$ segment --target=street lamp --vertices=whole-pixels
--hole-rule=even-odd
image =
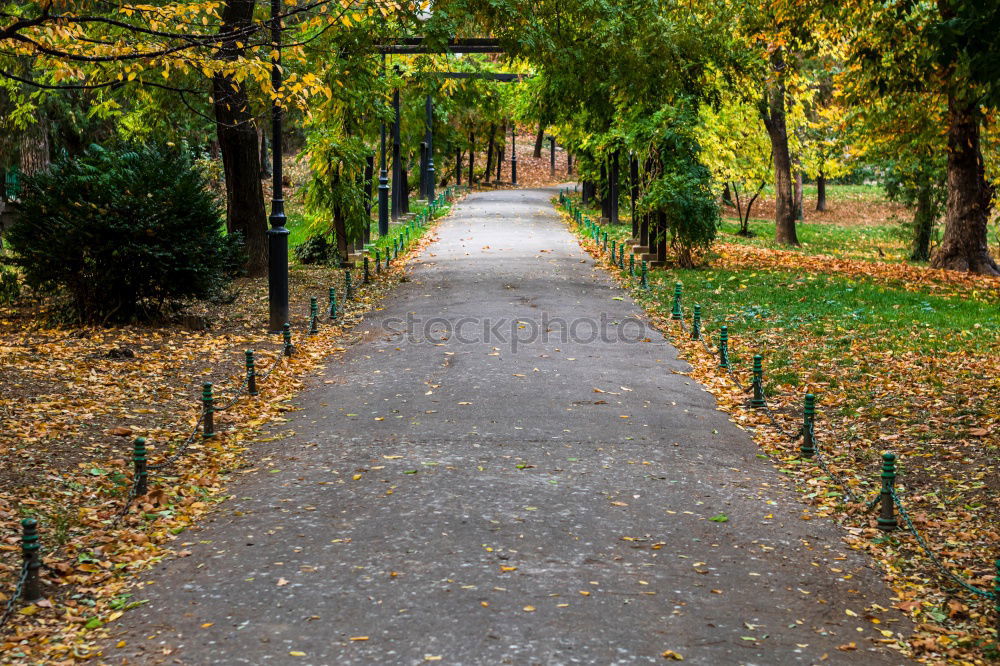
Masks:
[[[425,104],[426,108],[426,121],[427,125],[426,136],[426,167],[425,192],[428,203],[431,203],[435,197],[435,171],[433,157],[433,101],[431,95],[427,95]]]
[[[288,238],[290,233],[285,226],[282,174],[282,111],[278,97],[282,83],[281,68],[281,25],[280,18],[281,0],[271,0],[272,58],[271,82],[274,99],[272,103],[272,150],[273,156],[271,213],[269,217],[268,246],[269,332],[280,333],[289,318],[288,255]]]
[[[512,185],[517,186],[517,164],[516,141],[516,123],[512,123],[512,132],[511,139],[512,137],[511,152],[511,173]]]

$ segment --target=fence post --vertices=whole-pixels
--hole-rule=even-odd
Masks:
[[[634,253],[629,255],[629,268],[630,276],[634,278],[635,276],[635,257]]]
[[[22,531],[22,555],[27,569],[27,573],[22,591],[22,595],[25,601],[32,602],[41,598],[39,571],[41,565],[39,536],[37,530],[37,520],[30,518],[26,518],[21,521]]]
[[[671,319],[679,322],[683,317],[681,308],[682,286],[682,282],[675,282],[674,291],[674,298]]]
[[[815,395],[811,393],[807,393],[805,397],[803,414],[802,437],[802,443],[800,447],[800,454],[806,458],[812,458],[817,451],[814,431],[815,423]]]
[[[310,297],[310,327],[308,333],[310,335],[314,335],[318,333],[318,302],[316,297]]]
[[[650,288],[648,280],[648,266],[646,260],[642,260],[641,266],[641,270],[640,285],[642,289],[648,291]]]
[[[133,482],[136,496],[141,496],[146,494],[148,480],[146,438],[139,437],[134,440],[133,456],[134,472]]]
[[[998,639],[1000,636],[1000,559],[995,560],[995,573],[993,590],[994,600],[995,621]]]
[[[294,347],[292,343],[292,339],[290,325],[289,323],[285,323],[282,328],[283,340],[284,345],[283,350],[284,356],[291,357],[294,353]]]
[[[728,370],[730,366],[728,355],[728,326],[722,325],[720,332],[720,338],[718,350],[719,354],[719,367]]]
[[[335,321],[338,315],[337,306],[336,293],[335,288],[331,287],[328,294],[329,312],[329,318],[331,321]]]
[[[898,523],[895,515],[893,498],[896,473],[896,455],[890,452],[886,452],[882,455],[883,461],[881,475],[881,492],[880,497],[881,501],[880,514],[877,520],[877,528],[883,531],[892,531],[898,528]]]
[[[249,396],[254,396],[258,395],[256,376],[254,352],[253,350],[245,350],[246,366],[247,391]]]
[[[614,238],[611,241],[611,262],[613,266],[617,258],[617,242]]]
[[[351,277],[351,273],[350,269],[345,269],[345,302],[352,300],[353,296],[353,287]]]
[[[625,253],[625,245],[624,240],[619,246],[618,268],[623,271],[625,267],[624,261]]]
[[[382,269],[381,262],[381,253],[379,249],[375,249],[375,270],[376,274],[380,274]]]
[[[694,307],[693,321],[692,325],[691,338],[693,340],[701,340],[701,306],[697,303]]]
[[[363,257],[363,284],[368,284],[370,281],[370,265],[369,258],[367,255]]]
[[[753,356],[753,375],[752,382],[753,396],[751,400],[751,407],[756,408],[763,408],[765,405],[762,382],[763,382],[762,357],[759,353]]]
[[[203,417],[204,415],[202,436],[206,439],[214,437],[215,433],[214,428],[214,407],[213,384],[207,381],[203,386],[202,400],[203,406]]]

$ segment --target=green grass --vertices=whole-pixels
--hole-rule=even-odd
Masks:
[[[883,203],[887,200],[884,188],[880,185],[850,185],[828,184],[826,190],[828,202],[851,200]],[[807,199],[815,199],[817,195],[817,186],[813,184],[803,184],[803,196]],[[764,187],[762,195],[769,197],[774,195],[774,186],[770,184]]]
[[[719,229],[718,240],[774,249],[792,249],[809,255],[824,254],[848,258],[871,259],[894,262],[905,261],[909,255],[909,233],[902,226],[893,224],[877,225],[839,225],[827,223],[798,222],[796,226],[797,236],[802,246],[796,248],[780,245],[774,241],[775,225],[773,220],[750,219],[749,228],[753,236],[748,238],[736,235],[740,228],[739,222],[734,218],[722,219]]]
[[[893,340],[900,346],[924,353],[952,349],[964,339],[972,349],[983,336],[995,337],[1000,330],[1000,311],[994,305],[967,298],[944,296],[895,288],[870,281],[832,275],[770,270],[732,270],[706,269],[693,271],[678,270],[654,271],[652,279],[654,295],[661,302],[671,301],[674,281],[683,283],[685,304],[703,304],[703,318],[708,330],[717,330],[724,322],[732,330],[751,337],[757,332],[776,329],[827,337],[834,342],[848,337],[869,337]]]
[[[289,247],[293,249],[308,239],[310,235],[310,229],[313,225],[314,219],[299,208],[291,208],[287,213],[286,227],[290,230]],[[382,251],[390,248],[396,237],[403,232],[404,224],[390,222],[389,233],[385,238],[379,238],[377,220],[370,221],[372,243],[374,247]],[[410,201],[410,211],[414,214],[420,214],[426,210],[427,204],[423,201]],[[437,218],[450,212],[451,203],[438,208]],[[416,235],[411,234],[411,239],[419,238],[423,234],[423,229],[419,229]]]

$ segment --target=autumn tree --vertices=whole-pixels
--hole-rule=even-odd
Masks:
[[[1000,104],[1000,77],[995,64],[1000,61],[1000,5],[969,0],[939,0],[933,3],[915,3],[899,0],[884,3],[867,0],[856,0],[833,7],[825,28],[838,35],[849,50],[852,72],[844,80],[855,104],[864,104],[872,94],[887,97],[921,94],[928,98],[941,97],[947,110],[944,125],[947,142],[947,196],[944,236],[931,261],[933,267],[996,275],[1000,274],[1000,267],[990,255],[987,243],[987,226],[995,190],[987,175],[982,150],[982,132],[987,110]]]

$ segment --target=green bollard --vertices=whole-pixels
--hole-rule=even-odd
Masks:
[[[22,533],[21,543],[22,555],[27,570],[22,591],[22,595],[25,601],[32,602],[39,600],[42,596],[40,586],[39,570],[41,566],[39,535],[37,529],[37,520],[30,518],[26,518],[21,521]]]
[[[253,350],[245,350],[247,390],[249,396],[254,396],[258,395],[258,390],[256,380],[255,359]]]
[[[141,496],[147,493],[148,476],[147,467],[147,459],[146,438],[139,437],[134,440],[133,447],[133,457],[134,473],[133,482],[136,496]]]
[[[617,244],[616,240],[612,239],[611,242],[611,261],[612,265],[615,261],[617,256]]]
[[[762,357],[759,353],[753,356],[753,369],[752,384],[753,396],[751,400],[751,407],[756,408],[761,408],[765,407],[765,403],[762,383],[763,383]]]
[[[811,458],[815,455],[817,451],[814,431],[815,425],[815,395],[809,392],[805,397],[803,415],[802,438],[802,443],[800,447],[800,454],[806,458]]]
[[[618,268],[623,271],[625,267],[624,259],[625,255],[625,245],[623,241],[619,246]]]
[[[898,529],[898,522],[896,517],[893,497],[896,474],[896,455],[890,452],[885,452],[882,457],[883,461],[881,475],[880,514],[877,520],[877,528],[883,531],[892,531]]]
[[[640,285],[642,289],[648,291],[650,287],[648,279],[648,266],[646,260],[642,260],[641,267],[640,281]]]
[[[701,340],[701,306],[697,304],[694,307],[693,321],[692,323],[691,338],[693,340]]]
[[[380,274],[382,269],[381,262],[381,254],[380,250],[376,249],[375,252],[375,268],[376,274]]]
[[[673,306],[672,311],[671,319],[675,321],[679,321],[683,319],[683,316],[681,308],[682,284],[681,282],[675,282]]]
[[[718,349],[719,355],[719,367],[728,370],[730,366],[728,355],[728,326],[722,325],[720,332],[720,340]]]
[[[636,276],[635,269],[635,255],[630,253],[629,258],[629,270],[630,276],[634,278]]]
[[[318,333],[318,306],[316,297],[311,297],[310,302],[310,327],[308,333],[310,335],[314,335]]]
[[[330,321],[334,321],[338,318],[336,292],[334,287],[329,288],[328,301],[329,306],[328,311],[328,316]]]
[[[353,287],[352,283],[351,272],[349,268],[345,270],[345,274],[344,279],[345,283],[344,292],[345,302],[349,301],[353,299]]]
[[[1000,559],[995,560],[995,572],[993,592],[995,603],[994,607],[997,635],[1000,638]]]
[[[367,255],[363,257],[363,284],[367,285],[371,282],[370,263],[369,258]]]
[[[202,402],[203,406],[203,425],[202,436],[206,439],[211,438],[215,436],[214,425],[214,407],[213,384],[207,381],[203,386]]]
[[[294,347],[292,343],[292,337],[289,323],[285,323],[282,327],[283,340],[284,344],[283,353],[285,357],[291,357],[294,353]]]

